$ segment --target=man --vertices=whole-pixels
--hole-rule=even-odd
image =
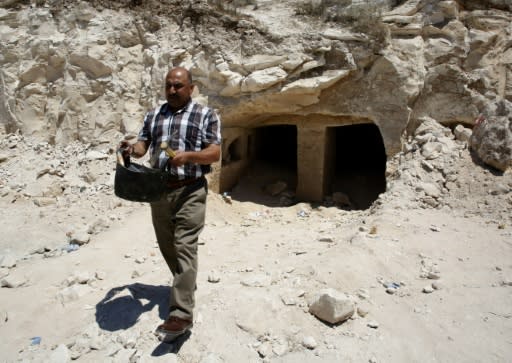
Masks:
[[[174,277],[171,289],[169,315],[168,319],[158,326],[156,332],[165,340],[173,339],[189,330],[192,326],[195,301],[194,294],[196,287],[198,237],[204,225],[206,204],[207,184],[204,175],[210,171],[210,164],[219,160],[221,151],[220,119],[210,108],[201,105],[192,100],[191,96],[194,89],[190,72],[183,67],[174,67],[165,76],[165,93],[167,102],[147,114],[137,142],[131,146],[127,141],[120,142],[126,156],[143,157],[149,148],[152,167],[168,171],[172,177],[168,187],[168,192],[162,200],[150,204],[154,229],[161,252]],[[174,157],[169,157],[160,147],[161,142],[166,142],[174,151]]]

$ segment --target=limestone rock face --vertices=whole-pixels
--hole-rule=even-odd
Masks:
[[[198,92],[193,96],[219,110],[225,128],[243,128],[282,122],[283,117],[306,127],[312,124],[326,127],[357,123],[373,123],[379,127],[388,156],[400,151],[404,131],[412,133],[424,117],[431,117],[442,124],[462,123],[469,126],[488,104],[503,99],[512,101],[512,52],[508,44],[512,33],[512,19],[509,1],[499,0],[465,2],[463,9],[458,1],[430,1],[408,0],[395,7],[394,1],[374,2],[383,12],[380,22],[375,16],[355,27],[341,22],[322,23],[295,12],[294,1],[284,1],[278,8],[273,2],[258,1],[257,7],[241,6],[233,11],[206,1],[160,2],[137,2],[109,1],[76,2],[64,1],[39,1],[30,7],[23,2],[11,2],[0,8],[0,124],[4,132],[21,131],[57,144],[76,140],[91,142],[112,142],[124,134],[137,132],[146,111],[162,100],[162,81],[169,67],[179,65],[191,68]],[[342,14],[362,4],[353,0]],[[150,19],[142,15],[149,11],[154,15]]]

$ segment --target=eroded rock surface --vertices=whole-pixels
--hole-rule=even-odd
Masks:
[[[123,133],[135,133],[145,111],[161,98],[161,79],[172,64],[190,67],[199,86],[198,99],[219,109],[226,127],[252,127],[280,115],[314,115],[320,121],[322,116],[341,117],[334,123],[343,124],[348,118],[376,123],[382,133],[388,156],[401,150],[400,138],[404,129],[413,130],[425,115],[443,124],[458,122],[470,125],[489,102],[501,99],[512,100],[512,60],[507,40],[512,34],[510,13],[505,3],[498,1],[462,5],[455,1],[433,1],[421,2],[410,0],[395,8],[392,2],[378,2],[384,23],[376,28],[376,8],[357,8],[357,3],[338,9],[338,18],[345,20],[354,9],[371,17],[352,26],[344,21],[318,22],[301,13],[294,2],[255,1],[253,5],[221,5],[217,2],[192,2],[146,3],[115,1],[73,2],[40,1],[30,7],[16,2],[0,9],[2,23],[0,113],[4,127],[8,132],[20,129],[26,134],[34,134],[51,142],[111,140]],[[335,9],[327,7],[324,14],[328,21]]]

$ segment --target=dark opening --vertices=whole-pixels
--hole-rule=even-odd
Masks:
[[[229,163],[241,160],[243,156],[242,153],[243,153],[242,142],[240,138],[237,138],[234,140],[229,144],[227,152],[223,154],[222,162],[222,166],[230,164]]]
[[[242,176],[237,184],[231,191],[231,197],[236,200],[257,202],[269,206],[273,206],[290,204],[294,196],[297,183],[297,128],[293,125],[273,125],[254,129],[248,140],[248,151],[250,162],[246,173]]]
[[[274,126],[269,126],[256,129],[255,138],[257,153],[255,157],[261,161],[270,165],[291,170],[296,171],[297,167],[297,132],[295,126],[287,125],[278,125]]]
[[[325,144],[325,172],[322,180],[316,180],[323,185],[325,203],[333,203],[341,208],[361,210],[369,208],[381,193],[385,192],[386,186],[385,174],[386,168],[386,152],[380,131],[375,124],[359,124],[327,128]],[[297,129],[295,125],[274,125],[252,129],[248,134],[244,156],[240,154],[236,139],[228,148],[230,158],[236,159],[241,156],[243,161],[247,164],[242,167],[245,172],[239,176],[237,184],[227,191],[234,200],[249,201],[269,206],[287,206],[301,201],[296,198],[298,160]]]
[[[332,182],[328,184],[334,200],[352,209],[366,209],[376,200],[380,193],[385,192],[386,184],[385,176],[386,160],[385,147],[378,127],[374,124],[360,124],[330,128],[329,135],[332,141],[333,154],[331,159],[335,170],[331,174]],[[341,193],[348,197],[348,201],[344,202],[344,197]]]

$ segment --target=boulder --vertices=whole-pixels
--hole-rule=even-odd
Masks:
[[[497,109],[498,116],[484,117],[479,118],[474,128],[470,141],[470,147],[483,162],[503,172],[505,172],[512,164],[512,103],[505,101],[501,101],[502,106]]]
[[[353,301],[346,295],[333,289],[325,289],[318,293],[309,307],[309,312],[318,318],[331,324],[336,324],[344,321],[350,318],[354,314],[355,308]]]
[[[255,71],[245,78],[242,82],[241,88],[242,92],[256,92],[261,91],[270,87],[283,80],[287,77],[287,72],[279,67],[272,67],[263,70]]]

